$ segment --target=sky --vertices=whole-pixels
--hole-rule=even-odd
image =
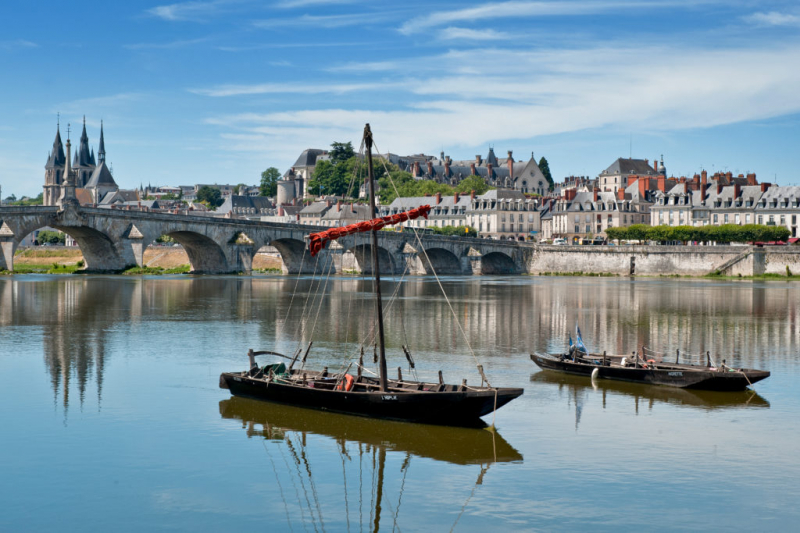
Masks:
[[[700,171],[756,172],[759,180],[786,185],[799,183],[796,157],[800,128],[800,6],[796,1],[690,0],[584,0],[481,2],[456,1],[244,0],[49,2],[3,2],[0,11],[0,184],[3,196],[37,195],[42,189],[45,165],[59,119],[63,138],[70,123],[73,141],[79,138],[84,115],[90,143],[96,151],[102,119],[108,161],[121,188],[202,183],[258,183],[261,172],[272,165],[285,172],[305,148],[328,148],[331,143],[352,141],[358,147],[364,124],[370,122],[379,151],[401,154],[444,152],[455,160],[486,156],[490,145],[501,158],[511,149],[516,160],[546,157],[556,181],[568,175],[596,176],[619,157],[663,158],[669,175],[691,175]]]

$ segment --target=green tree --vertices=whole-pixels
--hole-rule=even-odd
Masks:
[[[277,195],[277,183],[280,177],[280,173],[278,169],[274,167],[270,167],[261,173],[261,178],[259,194],[264,197],[273,197]]]
[[[206,204],[211,210],[215,210],[217,207],[221,206],[224,201],[221,196],[220,190],[209,186],[203,186],[198,191],[196,195],[197,201]]]
[[[478,237],[478,232],[473,227],[469,226],[446,226],[441,228],[437,227],[431,228],[434,234],[439,234],[447,236],[472,237]]]
[[[49,243],[52,244],[65,244],[65,234],[55,231],[42,230],[38,232],[36,240],[41,244]]]
[[[554,181],[552,177],[551,172],[549,168],[549,164],[545,157],[541,157],[541,158],[538,164],[539,168],[547,181],[549,185],[549,190],[554,190]]]
[[[623,227],[610,227],[606,229],[606,235],[609,241],[614,240],[625,240],[627,236],[627,228]]]
[[[632,240],[642,241],[647,239],[647,234],[650,226],[643,224],[635,224],[627,227],[627,239]]]
[[[334,142],[331,146],[330,158],[334,165],[348,160],[355,156],[355,153],[351,142],[344,143]]]
[[[463,179],[455,187],[455,192],[464,193],[470,193],[473,189],[477,195],[481,195],[493,188],[488,185],[483,177],[479,176],[470,176]]]

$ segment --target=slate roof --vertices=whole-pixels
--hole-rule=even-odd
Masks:
[[[119,187],[117,185],[104,161],[101,161],[100,165],[97,166],[93,172],[91,177],[84,188],[97,188],[102,185],[117,188]]]
[[[362,221],[371,219],[371,211],[370,206],[357,204],[353,205],[348,204],[342,206],[340,211],[335,208],[330,209],[323,215],[322,220],[329,221],[345,221],[349,223],[351,222]]]
[[[309,148],[303,151],[296,161],[292,167],[295,168],[301,168],[306,167],[315,166],[316,164],[317,157],[325,153],[325,150]]]
[[[658,174],[652,166],[644,160],[639,159],[619,158],[600,174],[601,176],[610,175],[628,175],[632,174],[643,175],[656,175]]]
[[[53,144],[53,148],[46,163],[45,168],[49,169],[57,167],[65,166],[66,159],[60,135],[60,130],[57,128],[57,133]]]
[[[321,201],[319,202],[314,202],[304,207],[300,212],[302,214],[324,214],[327,210],[331,208],[325,201]]]
[[[228,213],[234,209],[255,209],[258,213],[263,209],[268,209],[272,207],[272,202],[266,197],[256,197],[241,195],[231,195],[226,197],[222,205],[217,208],[216,212],[222,214]]]
[[[793,207],[795,200],[800,200],[800,186],[775,186],[773,185],[766,190],[760,200],[765,200],[767,205],[761,206],[760,203],[755,206],[759,209],[770,209],[783,208],[784,202],[787,198],[789,201],[788,207]],[[774,199],[778,201],[777,207],[772,207]]]

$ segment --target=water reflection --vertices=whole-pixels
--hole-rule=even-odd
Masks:
[[[600,402],[605,410],[609,397],[630,397],[635,414],[639,414],[640,408],[651,410],[658,404],[668,404],[674,406],[710,411],[714,410],[740,408],[770,408],[770,403],[753,390],[734,392],[721,392],[694,390],[599,379],[542,370],[530,376],[530,382],[543,387],[550,387],[557,390],[559,395],[566,396],[568,403],[573,404],[575,411],[575,427],[578,429],[583,408],[588,402]]]
[[[456,320],[463,327],[480,360],[489,362],[535,351],[547,352],[562,348],[578,321],[586,344],[591,350],[626,353],[643,344],[664,353],[709,351],[715,359],[726,359],[729,365],[768,369],[789,362],[800,346],[800,289],[796,284],[722,282],[699,280],[646,280],[555,278],[442,278],[456,316],[440,295],[437,282],[425,277],[408,277],[398,286],[397,277],[386,280],[385,294],[396,294],[387,311],[386,330],[389,357],[405,362],[399,347],[406,343],[415,355],[424,352],[430,376],[440,369],[459,375],[462,363],[454,354],[468,354]],[[34,326],[41,329],[44,358],[54,393],[67,408],[71,389],[83,400],[92,381],[96,382],[98,402],[102,396],[103,376],[109,357],[108,346],[115,332],[147,323],[158,325],[157,335],[181,339],[188,324],[211,324],[232,330],[246,323],[255,347],[288,353],[314,339],[313,357],[325,363],[357,353],[359,341],[369,337],[374,316],[370,281],[359,278],[315,279],[291,276],[253,277],[173,277],[155,278],[16,276],[0,279],[0,326]],[[246,351],[246,347],[230,342],[223,349]],[[158,341],[151,338],[138,339],[134,342]]]
[[[420,468],[409,478],[410,464],[416,459],[430,459],[457,465],[480,465],[475,482],[464,488],[463,512],[493,463],[522,461],[522,455],[498,434],[487,429],[445,427],[370,419],[287,406],[233,396],[218,403],[222,418],[241,421],[248,437],[263,437],[266,441],[264,447],[282,498],[288,527],[299,522],[306,528],[325,530],[332,520],[342,521],[340,514],[344,510],[347,529],[367,527],[373,531],[379,531],[381,527],[395,529],[400,515],[403,493],[407,484],[426,480],[434,485],[448,481],[431,478]],[[341,466],[342,492],[325,494],[324,498],[342,499],[340,506],[328,501],[322,501],[324,492],[317,489],[321,482],[330,482],[334,463]],[[338,509],[324,518],[323,509]]]

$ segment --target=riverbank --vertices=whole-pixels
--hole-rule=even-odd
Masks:
[[[79,247],[32,247],[18,249],[14,259],[14,273],[72,274],[84,267],[84,259]],[[130,269],[123,273],[132,275],[143,274],[165,274],[188,273],[191,267],[188,255],[182,247],[171,247],[151,246],[144,251],[144,266]],[[281,273],[282,261],[279,255],[268,253],[257,253],[253,261],[253,272]]]

